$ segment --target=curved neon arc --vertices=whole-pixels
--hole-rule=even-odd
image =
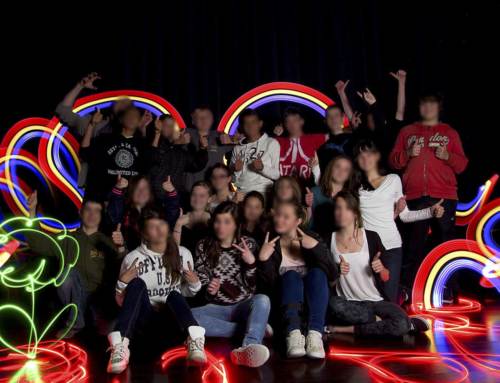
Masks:
[[[456,224],[460,226],[467,225],[472,219],[475,214],[480,211],[483,206],[490,196],[498,180],[498,174],[494,174],[490,179],[485,182],[485,184],[480,186],[476,195],[471,201],[467,202],[457,202],[456,220]]]
[[[235,134],[238,126],[237,118],[243,109],[248,108],[257,107],[270,102],[279,101],[293,101],[312,108],[323,115],[327,106],[334,104],[333,100],[324,94],[312,88],[300,84],[288,82],[272,82],[257,87],[245,93],[236,100],[235,100],[224,114],[218,126],[217,131],[226,133],[231,135]]]
[[[161,114],[170,114],[177,123],[179,128],[182,129],[186,127],[186,125],[181,115],[173,105],[163,98],[148,92],[133,90],[116,90],[114,91],[110,91],[98,93],[78,99],[73,106],[73,111],[83,116],[94,111],[99,106],[106,107],[110,107],[114,101],[124,98],[129,98],[139,107],[150,111],[157,116]]]

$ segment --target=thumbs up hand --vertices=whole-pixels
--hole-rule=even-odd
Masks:
[[[444,201],[444,199],[440,199],[438,202],[431,206],[431,211],[432,215],[436,218],[441,218],[444,214],[445,209],[444,208],[442,205],[442,204]]]
[[[128,180],[125,178],[120,175],[122,174],[119,174],[117,178],[117,181],[115,185],[116,188],[122,190],[127,188],[128,186]]]
[[[171,179],[170,175],[169,175],[166,180],[162,183],[162,188],[168,193],[170,193],[174,191],[175,189],[175,187],[172,182]]]
[[[437,147],[435,153],[436,157],[442,160],[447,161],[449,158],[449,153],[447,150],[447,145],[445,144],[446,145],[441,145]]]
[[[306,187],[305,203],[307,207],[312,207],[314,200],[314,195],[312,191],[311,191],[309,187]]]
[[[124,247],[125,242],[124,239],[123,235],[121,231],[121,224],[118,224],[115,231],[112,232],[112,236],[111,237],[114,244],[119,248]]]
[[[373,259],[372,263],[371,264],[372,268],[375,273],[379,273],[385,269],[384,264],[383,266],[381,259],[380,261],[381,252],[378,252]]]
[[[350,267],[349,263],[346,261],[342,255],[340,255],[340,267],[341,275],[346,275],[349,273]]]

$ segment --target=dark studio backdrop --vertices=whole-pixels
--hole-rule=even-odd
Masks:
[[[191,109],[198,104],[210,104],[218,118],[237,97],[251,88],[270,81],[294,81],[319,89],[337,101],[334,85],[338,79],[351,79],[349,94],[355,108],[362,107],[354,91],[367,86],[373,91],[389,117],[395,111],[397,82],[387,74],[400,68],[408,70],[407,93],[407,118],[416,118],[417,95],[428,90],[439,90],[445,97],[444,119],[459,131],[470,162],[468,169],[459,178],[459,195],[464,202],[475,196],[478,186],[500,169],[498,137],[498,101],[495,97],[498,37],[494,12],[481,2],[340,0],[320,1],[281,0],[277,1],[211,1],[199,2],[188,1],[120,2],[104,8],[103,3],[67,2],[65,7],[44,2],[33,5],[26,2],[11,3],[3,12],[0,24],[2,75],[1,79],[0,136],[19,119],[33,116],[50,117],[56,105],[75,82],[90,71],[98,71],[104,78],[99,84],[100,90],[132,88],[157,93],[175,105],[188,123]],[[275,105],[264,110],[269,129],[278,119],[284,105]],[[307,130],[320,130],[322,121],[316,118],[308,121]]]
[[[383,105],[388,116],[394,114],[396,99],[396,81],[387,73],[402,68],[408,71],[407,94],[407,117],[415,118],[417,96],[427,90],[439,90],[445,97],[444,119],[459,131],[471,164],[460,178],[460,194],[465,201],[475,194],[478,185],[499,169],[497,143],[493,136],[497,131],[498,108],[487,105],[496,75],[493,70],[496,42],[486,15],[495,15],[480,2],[416,1],[412,2],[332,0],[323,2],[289,0],[284,1],[172,1],[126,4],[121,1],[104,10],[102,4],[68,3],[66,8],[45,3],[34,6],[21,3],[5,14],[1,25],[3,58],[2,103],[0,118],[0,134],[21,118],[33,116],[50,117],[55,105],[80,77],[91,71],[98,71],[104,78],[99,84],[100,90],[132,88],[157,93],[173,103],[189,123],[189,111],[197,104],[209,104],[219,118],[234,99],[247,90],[268,81],[294,81],[319,89],[337,100],[334,85],[338,79],[350,79],[349,92],[355,108],[362,107],[354,91],[368,85]],[[265,111],[269,127],[276,122],[282,104]],[[318,130],[322,121],[310,120],[307,129]]]

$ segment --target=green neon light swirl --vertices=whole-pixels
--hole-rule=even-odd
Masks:
[[[41,256],[33,271],[21,275],[17,275],[15,266],[8,266],[0,269],[0,284],[8,288],[17,289],[22,289],[29,294],[31,306],[29,312],[18,305],[9,303],[0,306],[0,317],[7,312],[14,315],[20,322],[24,322],[29,333],[26,351],[21,350],[4,337],[0,328],[0,343],[9,349],[30,359],[36,358],[39,343],[43,340],[60,317],[68,311],[72,312],[70,323],[59,339],[63,338],[73,326],[77,316],[77,307],[74,303],[66,305],[54,315],[42,329],[37,329],[35,320],[36,306],[36,295],[38,291],[50,285],[58,287],[63,284],[72,268],[76,265],[79,255],[79,244],[69,233],[63,223],[57,219],[46,217],[29,218],[23,217],[15,217],[0,223],[0,247],[13,240],[15,235],[29,232],[40,235],[49,240],[54,249],[59,262],[56,275],[52,277],[43,277],[47,263],[46,259]],[[33,228],[34,224],[41,220],[53,222],[64,229],[55,237]],[[76,247],[71,262],[67,260],[60,244],[63,241],[70,241]],[[10,225],[16,228],[9,231]]]

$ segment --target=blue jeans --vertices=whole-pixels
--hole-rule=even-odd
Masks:
[[[85,326],[85,315],[88,305],[89,295],[78,271],[73,268],[68,274],[65,280],[57,289],[57,294],[62,304],[65,305],[73,303],[77,306],[77,316],[74,324],[73,329],[77,331],[82,330]],[[70,322],[69,318],[67,322]],[[67,323],[68,326],[71,323]]]
[[[308,312],[307,329],[323,333],[329,297],[328,281],[325,273],[320,268],[313,268],[308,270],[307,274],[303,277],[295,271],[288,271],[281,276],[282,289],[281,294],[281,302],[283,309],[284,318],[288,332],[302,328],[302,321],[301,310],[305,302],[307,304]]]
[[[257,294],[250,298],[238,303],[231,305],[224,305],[210,304],[192,309],[193,314],[199,325],[205,328],[207,337],[224,337],[228,338],[243,333],[244,337],[242,344],[244,346],[251,344],[261,344],[264,336],[270,310],[270,301],[267,295]]]
[[[393,248],[385,251],[381,259],[385,267],[389,270],[390,278],[389,280],[383,283],[383,288],[388,300],[393,303],[398,303],[400,278],[403,253],[401,246],[398,248]]]

